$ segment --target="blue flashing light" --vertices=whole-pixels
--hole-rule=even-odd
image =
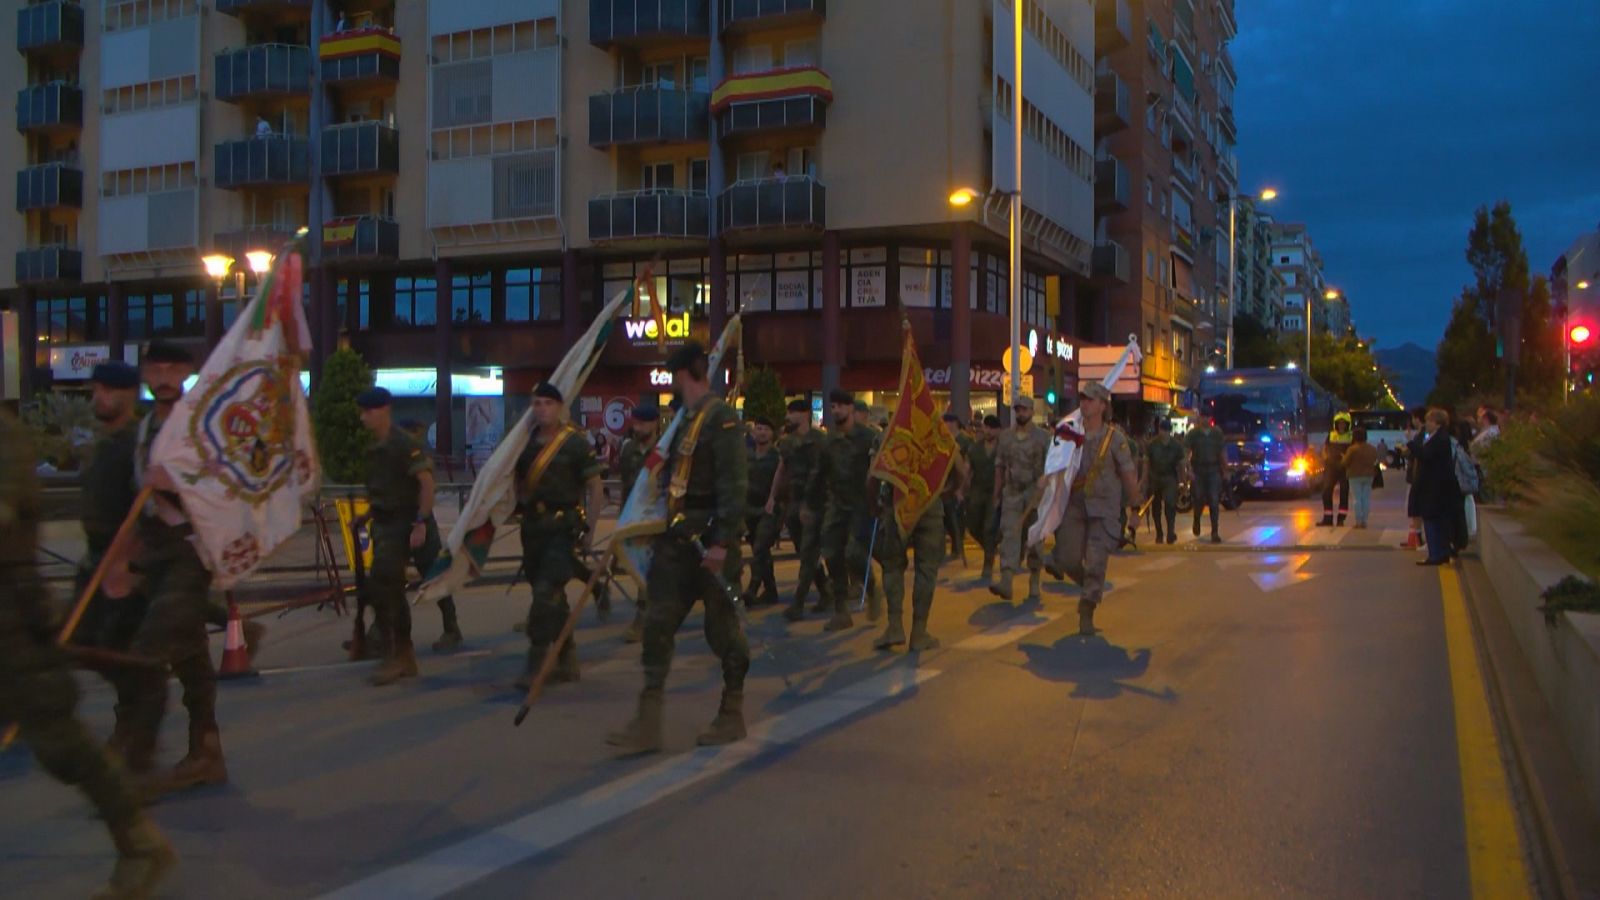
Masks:
[[[1272,444],[1273,439],[1270,433],[1263,433],[1259,439],[1260,443],[1265,444]]]

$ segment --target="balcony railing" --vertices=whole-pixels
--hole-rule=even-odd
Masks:
[[[80,250],[63,245],[51,245],[18,250],[15,257],[16,261],[15,281],[19,284],[42,284],[59,282],[74,283],[82,281],[82,254]]]
[[[807,22],[820,22],[826,15],[826,0],[716,0],[721,3],[723,29],[748,30],[758,28],[778,27]]]
[[[323,81],[332,84],[346,84],[379,81],[397,81],[400,76],[401,42],[391,31],[381,28],[366,28],[335,33],[324,37],[319,49],[320,69]]]
[[[334,126],[323,130],[321,134],[321,163],[323,176],[336,176],[398,173],[400,156],[398,133],[396,129],[378,121],[365,121]]]
[[[1123,246],[1113,241],[1105,241],[1094,247],[1092,258],[1092,276],[1100,278],[1109,278],[1125,283],[1130,282],[1130,261],[1129,254]]]
[[[1130,92],[1126,82],[1114,72],[1107,71],[1097,74],[1095,80],[1095,129],[1097,137],[1113,134],[1127,128],[1131,124],[1130,103]]]
[[[324,258],[329,260],[396,259],[399,254],[399,225],[393,218],[376,215],[363,215],[337,218],[324,223],[322,243]]]
[[[656,86],[622,88],[593,95],[589,99],[589,144],[596,148],[633,144],[699,142],[709,140],[710,93]]]
[[[825,128],[827,101],[816,97],[800,97],[730,104],[721,115],[719,121],[721,136],[725,137],[745,134],[800,130],[812,130]]]
[[[61,0],[48,0],[48,2],[32,3],[23,6],[17,13],[17,51],[24,54],[60,50],[81,50],[85,43],[84,9],[78,3]]]
[[[806,175],[735,182],[718,197],[719,221],[723,230],[786,228],[821,229],[826,227],[825,188],[814,178]]]
[[[78,130],[83,126],[83,93],[80,87],[66,82],[51,82],[25,87],[17,93],[17,128],[19,132],[40,131]]]
[[[709,235],[709,197],[703,193],[679,191],[644,191],[603,195],[589,200],[589,239],[594,242],[644,239],[706,239]]]
[[[313,5],[312,0],[214,0],[217,11],[227,15],[238,16],[249,13],[276,13],[296,11],[310,11]]]
[[[1101,56],[1121,49],[1131,43],[1133,30],[1131,8],[1126,0],[1094,0],[1095,12],[1095,50]]]
[[[79,168],[61,163],[50,163],[27,167],[17,172],[16,187],[16,208],[19,212],[63,207],[81,209],[83,201],[83,173]]]
[[[710,35],[709,0],[589,0],[591,44],[604,48],[614,45],[636,46],[687,39],[707,39]]]
[[[722,135],[785,130],[815,130],[824,127],[826,108],[833,98],[831,77],[817,66],[798,66],[765,71],[741,73],[726,78],[712,93],[711,110],[719,119]]]
[[[215,90],[217,99],[228,102],[267,97],[309,94],[311,70],[309,46],[286,44],[258,44],[250,46],[220,51],[215,56]]]
[[[1107,157],[1095,160],[1095,208],[1097,213],[1121,212],[1129,208],[1130,196],[1130,176],[1127,168],[1119,158]]]
[[[216,145],[214,159],[214,179],[217,187],[227,189],[277,185],[301,184],[309,182],[309,143],[305,138],[287,135],[268,135],[222,142]]]

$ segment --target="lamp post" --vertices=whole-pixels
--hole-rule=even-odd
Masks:
[[[1236,225],[1239,194],[1234,190],[1229,197],[1228,311],[1225,344],[1225,367],[1230,370],[1234,368],[1234,348],[1235,344],[1234,331],[1237,302],[1237,286],[1236,263],[1237,250],[1236,237]],[[1260,191],[1256,199],[1261,202],[1269,202],[1277,198],[1278,190],[1269,187]]]
[[[1311,294],[1307,292],[1305,313],[1306,325],[1306,347],[1305,370],[1309,378],[1311,371],[1312,336],[1313,318],[1313,299]],[[1341,295],[1337,289],[1329,288],[1324,292],[1323,299],[1327,301],[1337,300]]]
[[[1020,300],[1021,268],[1020,218],[1021,198],[1019,178],[1018,190],[1009,192],[996,190],[984,195],[969,187],[960,187],[948,194],[948,202],[954,208],[965,208],[980,198],[1003,195],[1009,197],[1011,213],[1011,226],[1008,237],[1011,261],[1011,276],[1009,280],[1010,338],[1009,346],[1011,383],[1008,404],[1014,407],[1020,392],[1021,352],[1021,307]]]
[[[231,269],[235,277],[236,302],[242,306],[244,302],[246,267],[259,278],[269,271],[274,260],[274,254],[264,250],[252,250],[245,253],[245,265],[236,265],[239,261],[228,255],[219,253],[202,256],[202,263],[208,276],[216,282],[218,301],[213,310],[208,310],[207,321],[207,352],[214,347],[222,332],[220,317],[220,297],[222,288]]]

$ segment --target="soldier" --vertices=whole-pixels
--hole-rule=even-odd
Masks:
[[[947,485],[942,501],[944,532],[950,542],[950,551],[945,559],[958,558],[964,555],[965,533],[965,517],[964,510],[967,500],[965,484],[955,485],[951,480]],[[945,426],[957,442],[959,455],[963,460],[967,460],[975,442],[968,436],[958,415],[947,411],[942,417]]]
[[[1186,435],[1186,444],[1189,452],[1192,477],[1193,516],[1193,535],[1198,538],[1201,534],[1202,508],[1210,507],[1211,542],[1216,545],[1222,543],[1219,531],[1220,505],[1225,449],[1225,439],[1220,429],[1207,420],[1203,420]]]
[[[777,471],[782,459],[772,445],[774,427],[769,419],[758,416],[751,420],[751,429],[754,445],[748,452],[748,493],[746,501],[748,535],[752,554],[749,585],[742,595],[747,606],[773,604],[778,599],[772,555],[782,518],[774,492]]]
[[[1069,496],[1067,509],[1057,532],[1052,567],[1066,573],[1083,588],[1078,605],[1080,636],[1094,635],[1093,615],[1103,596],[1108,555],[1117,547],[1121,536],[1115,532],[1119,511],[1139,506],[1138,472],[1125,435],[1109,418],[1111,395],[1102,384],[1091,382],[1081,389],[1080,399],[1085,437],[1082,447],[1083,458]]]
[[[1177,511],[1176,502],[1185,461],[1184,447],[1171,435],[1172,421],[1164,418],[1159,421],[1157,434],[1150,442],[1147,453],[1149,469],[1149,484],[1153,499],[1152,516],[1158,543],[1174,544],[1176,540],[1175,524]]]
[[[427,578],[444,549],[440,530],[435,516],[431,512],[426,517],[425,527],[426,533],[422,544],[411,549],[409,560],[422,578]],[[463,638],[459,625],[456,606],[452,596],[447,595],[436,602],[442,618],[442,635],[432,646],[434,652],[442,654],[452,653],[462,645]],[[422,424],[413,420],[401,422],[399,427],[414,440],[419,448],[425,446],[426,430]]]
[[[966,495],[966,528],[978,543],[982,556],[981,583],[986,584],[992,580],[994,558],[997,542],[993,527],[995,499],[996,447],[1002,428],[999,418],[991,415],[984,418],[978,439],[973,441],[967,455],[970,479]]]
[[[829,396],[835,429],[829,436],[822,459],[823,463],[813,475],[815,500],[826,496],[827,507],[822,528],[822,554],[827,561],[834,611],[823,630],[834,631],[852,627],[853,621],[848,608],[853,573],[858,572],[870,579],[866,542],[871,539],[872,511],[866,497],[868,474],[877,433],[868,426],[854,421],[856,404],[850,392],[836,390]],[[883,602],[868,581],[874,607]],[[876,620],[882,610],[869,610],[869,620]]]
[[[783,616],[790,621],[800,621],[804,616],[804,600],[814,582],[819,594],[819,606],[832,610],[833,604],[830,584],[819,565],[821,546],[821,528],[824,506],[819,497],[810,494],[813,475],[820,466],[827,438],[812,426],[810,404],[805,398],[789,402],[787,410],[788,425],[794,431],[779,442],[780,466],[774,485],[774,497],[783,497],[788,532],[799,556],[799,573],[794,595]]]
[[[5,574],[0,583],[0,721],[16,723],[21,740],[28,745],[41,767],[60,782],[79,787],[105,822],[119,854],[109,885],[96,897],[148,897],[176,864],[176,855],[167,840],[142,810],[132,783],[113,757],[95,743],[75,714],[79,689],[54,638],[57,630],[37,568],[37,535],[40,501],[33,448],[25,432],[8,413],[0,412],[0,568]]]
[[[870,421],[870,406],[864,399],[852,399],[852,423],[865,427],[875,432],[880,430]]]
[[[630,433],[620,447],[617,466],[621,489],[620,505],[626,505],[628,495],[633,489],[646,458],[659,439],[659,409],[654,406],[639,406],[633,410]],[[647,596],[645,585],[639,584],[636,596],[636,615],[624,635],[624,642],[637,644],[642,638]]]
[[[992,593],[1008,602],[1013,599],[1013,581],[1022,564],[1023,540],[1039,498],[1040,483],[1051,438],[1047,432],[1032,423],[1033,401],[1026,397],[1017,397],[1013,409],[1015,426],[1002,434],[997,441],[995,499],[1001,510],[1000,576],[989,586]],[[1031,552],[1027,561],[1030,576],[1027,603],[1040,603],[1040,574],[1042,563]]]
[[[744,523],[747,486],[747,457],[737,413],[711,390],[706,352],[697,342],[689,341],[666,361],[689,417],[688,424],[675,434],[665,466],[670,475],[667,531],[656,539],[649,579],[650,600],[642,654],[645,680],[635,717],[620,731],[608,736],[607,742],[628,752],[656,752],[662,748],[663,694],[674,651],[674,635],[696,602],[705,604],[704,629],[708,643],[721,661],[724,686],[718,713],[707,730],[697,737],[700,745],[721,745],[746,736],[742,705],[744,680],[751,660],[729,583],[739,572],[740,533]]]
[[[519,689],[526,690],[541,666],[551,643],[558,637],[571,610],[564,592],[567,583],[588,573],[580,556],[592,547],[593,531],[589,523],[603,509],[603,468],[588,440],[564,418],[564,399],[555,385],[543,382],[533,391],[534,431],[516,465],[524,569],[533,594],[525,628],[530,643],[524,675],[516,682]],[[557,683],[578,681],[579,677],[575,638],[567,640],[562,647],[550,681]]]

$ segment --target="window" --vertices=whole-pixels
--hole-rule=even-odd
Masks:
[[[454,275],[453,281],[451,321],[458,324],[489,324],[492,319],[492,276],[489,272]]]
[[[1150,249],[1146,249],[1144,271],[1146,278],[1153,281],[1156,280],[1157,272],[1156,258],[1154,250]]]
[[[807,176],[814,177],[816,173],[815,162],[815,150],[811,147],[791,148],[787,154],[787,165],[786,174],[793,176]]]
[[[669,89],[676,87],[676,62],[666,62],[664,63],[652,63],[644,66],[643,70],[642,85],[653,86]]]
[[[770,153],[766,152],[739,153],[736,164],[736,181],[748,181],[761,179],[769,177]]]
[[[393,315],[393,323],[398,326],[433,326],[436,320],[436,283],[434,278],[421,278],[401,277],[396,279]]]
[[[740,74],[769,71],[773,68],[773,56],[772,47],[768,45],[751,45],[735,49],[733,56],[733,74]]]
[[[505,291],[504,322],[552,322],[561,320],[561,298],[560,272],[558,268],[508,269],[505,274]]]
[[[690,191],[703,194],[708,193],[709,185],[709,159],[692,159],[689,164],[690,180]]]
[[[688,79],[691,89],[697,91],[710,91],[709,78],[709,62],[707,57],[695,57],[688,62]]]
[[[1150,323],[1147,327],[1147,336],[1146,347],[1154,349],[1156,345],[1156,326]]]
[[[1147,204],[1155,206],[1155,186],[1153,177],[1147,176],[1146,183],[1146,188]]]
[[[784,56],[783,67],[791,68],[817,65],[817,44],[815,39],[806,39],[786,42],[784,46]]]
[[[157,293],[150,296],[149,326],[152,338],[171,335],[175,333],[174,305],[174,295],[170,293]]]
[[[675,166],[670,162],[644,164],[641,171],[641,190],[646,192],[653,191],[671,191],[674,186]]]
[[[364,331],[370,329],[370,306],[371,284],[367,279],[339,281],[337,287],[337,321],[346,327],[351,327],[355,330]],[[352,305],[354,305],[354,314],[355,322],[351,323]]]

